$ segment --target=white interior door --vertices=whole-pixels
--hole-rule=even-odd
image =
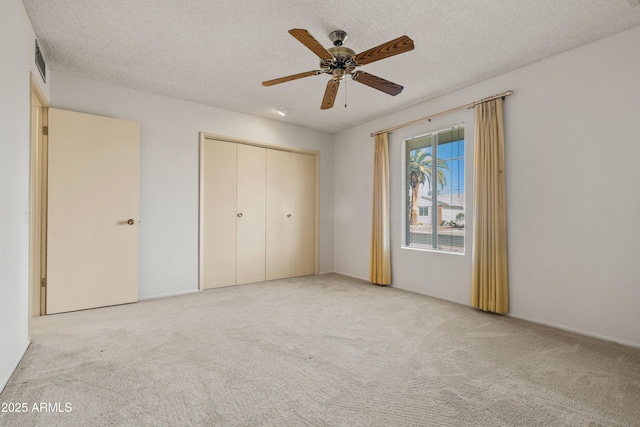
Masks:
[[[293,153],[269,149],[267,153],[267,189],[266,212],[266,280],[274,280],[291,276],[291,253],[292,229],[291,225],[293,184],[291,167]]]
[[[316,156],[240,143],[221,141],[201,135],[200,208],[200,285],[203,289],[314,274],[317,262],[316,221],[317,209]]]
[[[299,153],[291,153],[292,195],[292,203],[290,223],[291,227],[291,244],[292,248],[291,257],[291,277],[315,274],[315,216],[316,212],[315,199],[316,186],[315,181],[316,174],[315,165],[315,156]]]
[[[237,144],[238,155],[237,162],[237,229],[237,284],[265,281],[265,220],[266,182],[266,149],[243,144]]]
[[[47,268],[47,287],[46,310],[48,314],[134,302],[138,300],[139,154],[139,123],[55,109],[49,109]]]
[[[266,241],[266,280],[314,274],[315,270],[315,157],[307,154],[274,150],[267,150],[267,218]]]
[[[205,140],[203,147],[202,173],[203,177],[202,184],[202,236],[203,240],[202,247],[202,289],[236,285],[236,234],[237,212],[236,208],[237,196],[237,144],[215,140]]]

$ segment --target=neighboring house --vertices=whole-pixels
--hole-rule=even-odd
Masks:
[[[437,202],[438,209],[438,224],[442,224],[443,221],[447,222],[452,221],[456,222],[457,215],[464,212],[464,193],[460,194],[445,194],[439,193]],[[433,214],[431,192],[427,184],[420,186],[418,201],[418,219],[419,223],[427,224],[431,224]],[[464,220],[457,222],[464,225]]]

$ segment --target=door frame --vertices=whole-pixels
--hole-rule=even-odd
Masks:
[[[47,156],[48,142],[47,132],[49,103],[32,72],[30,78],[30,177],[29,226],[29,310],[31,318],[46,314],[46,266],[47,256],[46,247],[47,225],[47,172],[48,160]]]
[[[204,203],[204,145],[207,140],[213,140],[254,146],[283,151],[313,155],[315,160],[315,215],[314,244],[315,248],[314,252],[314,274],[319,275],[319,226],[320,204],[320,152],[318,151],[248,140],[216,134],[204,132],[200,132],[199,163],[199,208],[198,251],[198,278],[199,290],[203,291],[203,277],[204,253],[203,248],[204,240],[203,235]]]

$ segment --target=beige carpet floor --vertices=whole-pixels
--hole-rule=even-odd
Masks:
[[[391,288],[381,287],[333,274],[211,290],[196,294],[38,318],[32,321],[32,344],[0,397],[0,403],[27,403],[27,413],[0,413],[1,426],[148,425],[199,426],[640,426],[640,350],[505,317],[479,312],[470,308]],[[57,412],[34,412],[33,404],[44,403]]]

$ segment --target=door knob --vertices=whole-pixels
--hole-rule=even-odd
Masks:
[[[128,219],[127,222],[128,225],[134,225],[135,223],[134,219]]]
[[[289,214],[287,214],[287,217],[291,217],[292,216],[289,212]]]
[[[239,218],[243,216],[243,214],[242,213],[238,213],[237,216],[238,218],[239,216]]]

